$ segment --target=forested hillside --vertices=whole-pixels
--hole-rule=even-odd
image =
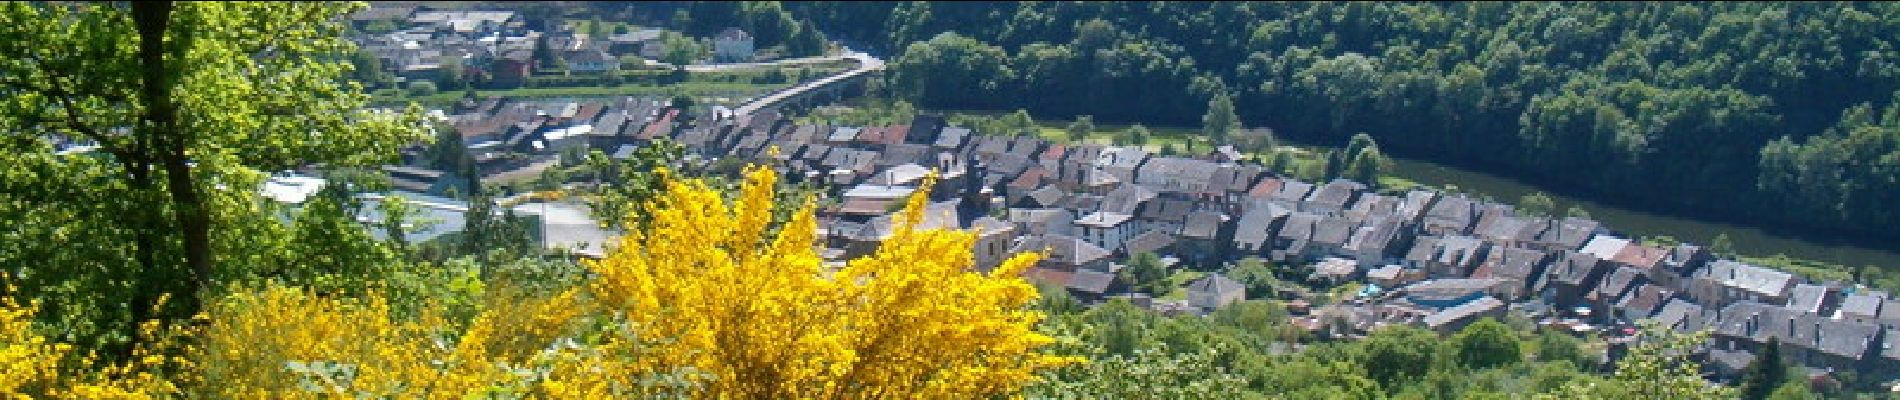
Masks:
[[[1339,143],[1354,133],[1367,132],[1391,152],[1517,175],[1551,188],[1663,211],[1866,236],[1900,237],[1900,163],[1900,65],[1900,6],[1893,3],[1532,3],[938,2],[879,3],[817,2],[786,4],[792,13],[842,38],[861,41],[894,58],[890,90],[926,108],[1026,109],[1040,116],[1093,115],[1098,121],[1196,125],[1210,97],[1230,92],[1244,121],[1298,139]]]

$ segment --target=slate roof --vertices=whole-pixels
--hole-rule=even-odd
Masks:
[[[1367,250],[1374,248],[1380,248],[1387,252],[1395,250],[1389,247],[1399,237],[1401,225],[1398,221],[1387,218],[1376,218],[1367,222],[1356,229],[1346,245],[1346,250],[1353,251]]]
[[[1183,200],[1167,198],[1156,198],[1148,202],[1146,206],[1142,208],[1138,216],[1147,220],[1175,223],[1184,223],[1188,213],[1193,206],[1191,202]]]
[[[1872,318],[1881,314],[1884,299],[1874,296],[1862,293],[1857,293],[1852,295],[1846,296],[1839,307],[1839,313],[1844,316],[1856,316],[1866,318]]]
[[[1416,221],[1422,217],[1429,208],[1439,196],[1438,192],[1423,190],[1414,190],[1407,192],[1396,213],[1407,220]]]
[[[1235,229],[1234,242],[1247,248],[1260,249],[1264,248],[1270,237],[1272,225],[1276,221],[1287,217],[1291,211],[1278,205],[1269,205],[1265,207],[1256,207],[1243,214]]]
[[[1580,252],[1591,255],[1602,260],[1613,260],[1626,246],[1630,245],[1630,240],[1618,237],[1607,235],[1597,235],[1584,245]]]
[[[1669,299],[1650,318],[1661,323],[1666,327],[1670,327],[1680,330],[1694,330],[1684,325],[1694,324],[1701,325],[1697,320],[1701,318],[1703,311],[1702,307],[1695,303],[1681,299]]]
[[[1027,194],[1028,198],[1035,201],[1039,207],[1055,207],[1068,193],[1052,185],[1046,185]]]
[[[1593,220],[1577,218],[1567,218],[1554,222],[1552,227],[1537,238],[1537,242],[1541,243],[1552,248],[1564,250],[1576,250],[1581,248],[1594,236],[1601,226],[1599,222]]]
[[[1577,252],[1566,252],[1550,267],[1545,276],[1550,281],[1574,286],[1587,287],[1590,282],[1586,282],[1595,272],[1603,267],[1597,258],[1588,254]]]
[[[1271,200],[1280,202],[1283,204],[1291,206],[1300,204],[1314,188],[1313,184],[1291,179],[1282,179],[1280,183],[1281,188],[1270,197]]]
[[[1321,186],[1306,199],[1307,203],[1341,211],[1346,210],[1357,197],[1359,193],[1367,189],[1363,183],[1341,179],[1336,179]]]
[[[1796,285],[1790,292],[1786,307],[1792,310],[1809,313],[1818,313],[1830,289],[1824,286],[1804,283]]]
[[[948,127],[943,129],[938,137],[933,144],[934,147],[945,149],[953,149],[961,147],[966,139],[972,134],[970,128],[956,127]]]
[[[1240,291],[1244,290],[1244,286],[1239,283],[1220,274],[1210,274],[1206,276],[1190,283],[1187,288],[1190,292],[1207,293],[1218,295]]]
[[[1212,240],[1216,237],[1226,216],[1217,212],[1207,211],[1196,211],[1188,214],[1182,229],[1181,237]]]
[[[1111,212],[1096,212],[1084,216],[1074,222],[1076,225],[1096,228],[1107,228],[1117,226],[1127,222],[1133,218],[1129,215]]]
[[[1488,244],[1480,239],[1467,236],[1447,236],[1437,239],[1434,261],[1444,264],[1459,266],[1468,266],[1475,265],[1480,259],[1480,254]]]
[[[1436,254],[1437,243],[1441,237],[1437,236],[1420,236],[1414,241],[1413,246],[1409,249],[1404,258],[1406,261],[1415,262],[1427,262],[1433,260]]]
[[[1350,239],[1355,227],[1350,221],[1342,217],[1334,217],[1328,216],[1320,219],[1314,226],[1314,233],[1311,239],[1313,242],[1343,247]]]
[[[1618,300],[1616,307],[1623,310],[1627,314],[1637,319],[1645,318],[1653,314],[1664,302],[1670,300],[1676,292],[1668,288],[1660,285],[1643,284]]]
[[[1616,268],[1605,275],[1593,292],[1591,297],[1604,301],[1612,301],[1618,298],[1634,284],[1638,283],[1645,273],[1640,269],[1626,266]]]
[[[1449,323],[1504,307],[1505,303],[1501,300],[1490,296],[1485,296],[1478,299],[1458,305],[1424,317],[1421,322],[1434,329]]]
[[[1764,296],[1778,297],[1785,296],[1795,280],[1794,276],[1787,272],[1752,265],[1730,260],[1719,260],[1712,262],[1698,276],[1715,281],[1722,285],[1736,288]]]
[[[1162,231],[1158,230],[1148,230],[1124,242],[1122,251],[1126,255],[1132,255],[1142,253],[1152,253],[1173,244],[1175,240],[1173,236]]]
[[[1547,253],[1521,248],[1497,248],[1489,252],[1483,265],[1475,271],[1472,276],[1476,278],[1494,277],[1519,281],[1521,286],[1536,281],[1541,274],[1548,257]]]
[[[1043,261],[1047,263],[1062,264],[1076,266],[1083,265],[1098,261],[1110,255],[1109,251],[1075,237],[1057,234],[1036,236],[1029,236],[1020,241],[1011,249],[1010,253],[1018,253],[1048,250],[1047,256]]]
[[[916,164],[933,164],[934,152],[929,146],[914,144],[901,143],[886,146],[880,154],[877,163],[884,166],[909,163]]]
[[[1440,227],[1448,229],[1453,232],[1467,232],[1472,226],[1475,212],[1470,199],[1461,195],[1441,197],[1427,212],[1424,218],[1424,223],[1429,227]]]
[[[1316,228],[1316,224],[1321,220],[1320,216],[1313,214],[1301,212],[1294,212],[1289,214],[1283,227],[1276,236],[1276,238],[1303,241],[1311,239]]]
[[[1096,294],[1101,294],[1105,293],[1115,280],[1115,275],[1109,273],[1087,269],[1081,269],[1076,271],[1072,274],[1066,287],[1081,292]]]
[[[1134,214],[1140,211],[1140,205],[1158,196],[1155,192],[1138,185],[1121,185],[1107,194],[1102,201],[1102,210],[1129,214]]]

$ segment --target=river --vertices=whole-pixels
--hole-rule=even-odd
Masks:
[[[1851,245],[1822,243],[1816,240],[1782,234],[1761,228],[1691,219],[1612,206],[1593,201],[1560,195],[1507,177],[1420,160],[1393,157],[1393,170],[1387,174],[1431,186],[1453,185],[1459,190],[1477,196],[1489,196],[1497,201],[1515,204],[1522,196],[1540,190],[1553,200],[1559,213],[1573,206],[1581,208],[1613,230],[1628,236],[1668,236],[1682,241],[1707,245],[1717,234],[1727,234],[1739,253],[1749,256],[1771,256],[1776,254],[1849,266],[1869,265],[1888,268],[1900,268],[1900,251]]]

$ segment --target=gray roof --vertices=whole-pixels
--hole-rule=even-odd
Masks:
[[[1281,189],[1269,198],[1282,204],[1293,205],[1298,204],[1304,201],[1308,194],[1313,191],[1315,185],[1290,178],[1282,180]]]
[[[1795,286],[1791,291],[1786,307],[1792,310],[1810,313],[1818,313],[1829,291],[1825,286],[1804,283]]]
[[[1083,216],[1083,217],[1075,221],[1075,225],[1097,228],[1106,228],[1120,225],[1132,219],[1130,215],[1111,212],[1098,212],[1100,211]]]
[[[1406,219],[1415,221],[1420,218],[1438,197],[1438,193],[1434,191],[1420,190],[1414,190],[1407,192],[1397,211],[1398,214]]]
[[[1526,283],[1536,281],[1548,260],[1548,254],[1530,249],[1518,248],[1497,248],[1489,252],[1485,261],[1485,268],[1480,269],[1487,276],[1479,276],[1475,273],[1473,277],[1493,277],[1516,280]]]
[[[854,140],[863,129],[859,127],[836,127],[827,138],[827,141],[836,142],[849,142]]]
[[[1612,301],[1620,297],[1635,284],[1646,281],[1644,271],[1637,268],[1624,266],[1615,269],[1606,275],[1595,289],[1593,294],[1599,299],[1606,301]]]
[[[1158,230],[1149,230],[1133,237],[1123,243],[1123,253],[1130,256],[1141,253],[1152,253],[1173,244],[1175,241],[1174,237],[1165,232]]]
[[[1761,295],[1773,297],[1785,296],[1795,281],[1795,277],[1787,272],[1752,265],[1730,260],[1719,260],[1709,264],[1698,276],[1715,281],[1722,285],[1737,288]]]
[[[1068,193],[1052,185],[1047,185],[1027,194],[1027,197],[1037,202],[1040,207],[1055,207]]]
[[[1638,319],[1647,317],[1657,310],[1662,303],[1673,298],[1675,292],[1669,288],[1659,285],[1643,284],[1616,302],[1616,307],[1623,310],[1631,316]]]
[[[1137,185],[1124,184],[1109,192],[1102,200],[1102,210],[1129,214],[1134,214],[1140,211],[1140,206],[1158,195],[1150,190]]]
[[[1608,235],[1597,235],[1588,241],[1580,252],[1592,255],[1600,259],[1612,259],[1626,247],[1630,245],[1631,241],[1627,239]]]
[[[1220,274],[1211,274],[1189,284],[1187,289],[1191,292],[1222,294],[1235,292],[1244,290],[1244,286]]]
[[[1589,284],[1588,280],[1597,272],[1602,269],[1603,265],[1597,258],[1588,254],[1573,252],[1566,252],[1550,269],[1546,274],[1546,279],[1556,282],[1577,286],[1581,286]]]
[[[1553,222],[1553,226],[1538,237],[1537,241],[1553,248],[1565,250],[1578,250],[1600,230],[1602,224],[1593,220],[1577,218],[1566,218],[1561,220]]]
[[[1364,184],[1353,181],[1341,179],[1336,179],[1321,186],[1306,199],[1307,203],[1325,206],[1333,209],[1346,210],[1356,198],[1359,193],[1367,189]]]
[[[1439,238],[1437,245],[1436,261],[1447,265],[1468,266],[1475,265],[1480,259],[1479,253],[1483,252],[1489,244],[1474,237],[1464,236],[1447,236]]]
[[[1394,249],[1388,248],[1399,236],[1401,224],[1396,220],[1388,218],[1377,218],[1362,225],[1356,230],[1346,245],[1346,250],[1364,250],[1370,248],[1381,248],[1389,251]]]
[[[1413,262],[1424,262],[1433,260],[1435,257],[1435,253],[1440,236],[1420,236],[1414,241],[1413,246],[1409,249],[1404,258],[1405,260]]]
[[[1311,239],[1316,225],[1320,219],[1319,215],[1301,212],[1295,212],[1288,215],[1285,223],[1283,227],[1278,233],[1276,237],[1283,239],[1302,240],[1307,240]]]
[[[1257,249],[1261,248],[1267,241],[1271,233],[1270,230],[1274,222],[1289,215],[1290,211],[1278,205],[1270,205],[1266,207],[1256,207],[1244,213],[1235,228],[1234,240],[1238,244]]]
[[[969,128],[957,127],[948,127],[943,129],[933,146],[940,148],[951,149],[960,147],[966,138],[970,136],[971,131]]]
[[[1067,288],[1086,293],[1100,294],[1105,293],[1115,280],[1116,275],[1104,272],[1086,269],[1082,269],[1074,272],[1067,285]]]
[[[1222,223],[1227,218],[1222,213],[1209,211],[1196,211],[1188,214],[1181,233],[1183,237],[1202,239],[1214,239],[1217,235]]]
[[[1839,308],[1839,312],[1844,316],[1857,316],[1867,318],[1871,318],[1880,315],[1884,299],[1866,294],[1862,293],[1858,293],[1848,296],[1843,300]]]
[[[1057,234],[1026,237],[1015,245],[1010,252],[1016,253],[1048,250],[1048,255],[1043,261],[1053,263],[1073,265],[1083,265],[1098,261],[1110,255],[1109,251],[1075,237]]]
[[[1191,202],[1179,199],[1163,198],[1157,198],[1148,202],[1146,206],[1142,208],[1138,216],[1147,220],[1184,223],[1189,211],[1194,206]]]
[[[1475,211],[1471,200],[1462,195],[1441,197],[1427,212],[1425,218],[1425,225],[1446,227],[1458,232],[1468,231],[1473,223]]]
[[[1313,242],[1339,246],[1343,247],[1349,240],[1356,227],[1352,222],[1342,217],[1323,216],[1315,225],[1314,233],[1311,239]]]
[[[1701,324],[1694,319],[1700,319],[1703,312],[1702,307],[1695,303],[1681,299],[1670,299],[1650,318],[1661,323],[1666,327],[1670,327],[1680,330],[1692,330],[1684,325],[1688,324]]]
[[[1461,304],[1424,317],[1422,322],[1429,327],[1436,328],[1452,322],[1504,307],[1505,303],[1499,299],[1489,296],[1485,296],[1475,300]]]

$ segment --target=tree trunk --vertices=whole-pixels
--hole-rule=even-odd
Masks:
[[[133,18],[140,36],[139,57],[143,72],[141,101],[146,106],[145,129],[149,129],[147,136],[153,140],[157,161],[166,172],[166,183],[173,202],[173,215],[183,236],[187,263],[194,275],[195,288],[186,290],[194,292],[210,285],[212,265],[212,252],[209,241],[209,219],[199,193],[192,180],[191,169],[186,151],[190,142],[186,133],[179,130],[176,124],[176,107],[171,97],[170,72],[165,59],[165,37],[173,4],[167,1],[137,2],[132,3]],[[191,298],[180,298],[185,301],[196,300]]]

